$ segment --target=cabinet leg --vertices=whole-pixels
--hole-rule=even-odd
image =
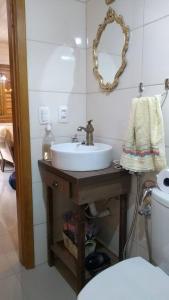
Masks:
[[[83,287],[85,283],[85,219],[84,210],[84,206],[78,206],[77,211],[78,209],[78,216],[77,235],[77,239],[78,245],[77,243],[78,251],[77,270],[77,291],[80,292],[80,291]]]
[[[52,251],[51,250],[51,246],[52,246],[54,241],[53,238],[53,193],[52,188],[48,187],[47,188],[47,239],[48,257],[48,262],[49,266],[53,266],[54,264],[54,255]]]
[[[119,260],[122,261],[123,259],[123,252],[126,241],[127,229],[127,196],[126,194],[124,195],[120,195],[120,220],[119,237]]]

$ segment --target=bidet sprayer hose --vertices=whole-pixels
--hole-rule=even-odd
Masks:
[[[139,205],[140,199],[141,183],[141,174],[139,173],[134,174],[136,175],[137,181],[137,192],[135,205],[133,217],[132,223],[130,228],[126,243],[124,247],[123,254],[123,259],[126,259],[128,245],[131,238],[135,229],[135,227],[138,215]]]
[[[154,181],[150,180],[145,181],[142,187],[142,191],[143,191],[141,194],[141,174],[137,173],[136,172],[137,180],[137,190],[136,199],[133,217],[132,223],[129,232],[128,237],[126,243],[124,247],[123,254],[123,259],[127,258],[126,257],[128,244],[134,232],[136,225],[138,215],[139,211],[139,207],[141,207],[146,197],[151,196],[152,192],[152,188],[156,186],[156,184]],[[149,258],[150,263],[152,260],[151,250],[151,246],[149,234],[148,229],[148,218],[151,214],[151,207],[150,209],[147,205],[147,210],[144,211],[147,213],[143,213],[145,220],[145,232],[147,243]],[[143,211],[144,210],[142,210],[139,212]]]

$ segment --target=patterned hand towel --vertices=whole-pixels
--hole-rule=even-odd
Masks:
[[[124,169],[136,172],[155,171],[159,171],[158,172],[166,167],[165,145],[164,140],[164,129],[163,118],[161,108],[161,95],[158,96],[137,98],[133,99],[128,131],[127,140],[124,146],[120,162]]]

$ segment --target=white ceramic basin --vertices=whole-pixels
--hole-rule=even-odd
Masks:
[[[89,171],[103,169],[109,167],[112,161],[112,147],[108,145],[100,143],[95,143],[94,146],[89,146],[83,145],[79,143],[65,143],[61,144],[56,144],[51,147],[52,157],[52,165],[57,168],[65,170],[76,171]]]

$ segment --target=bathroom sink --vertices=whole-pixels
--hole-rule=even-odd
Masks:
[[[65,143],[61,144],[56,144],[51,147],[52,159],[52,165],[57,168],[65,170],[76,171],[89,171],[103,169],[109,167],[111,163],[112,159],[112,147],[109,145],[100,143],[96,143],[92,146],[89,146],[78,143]]]

